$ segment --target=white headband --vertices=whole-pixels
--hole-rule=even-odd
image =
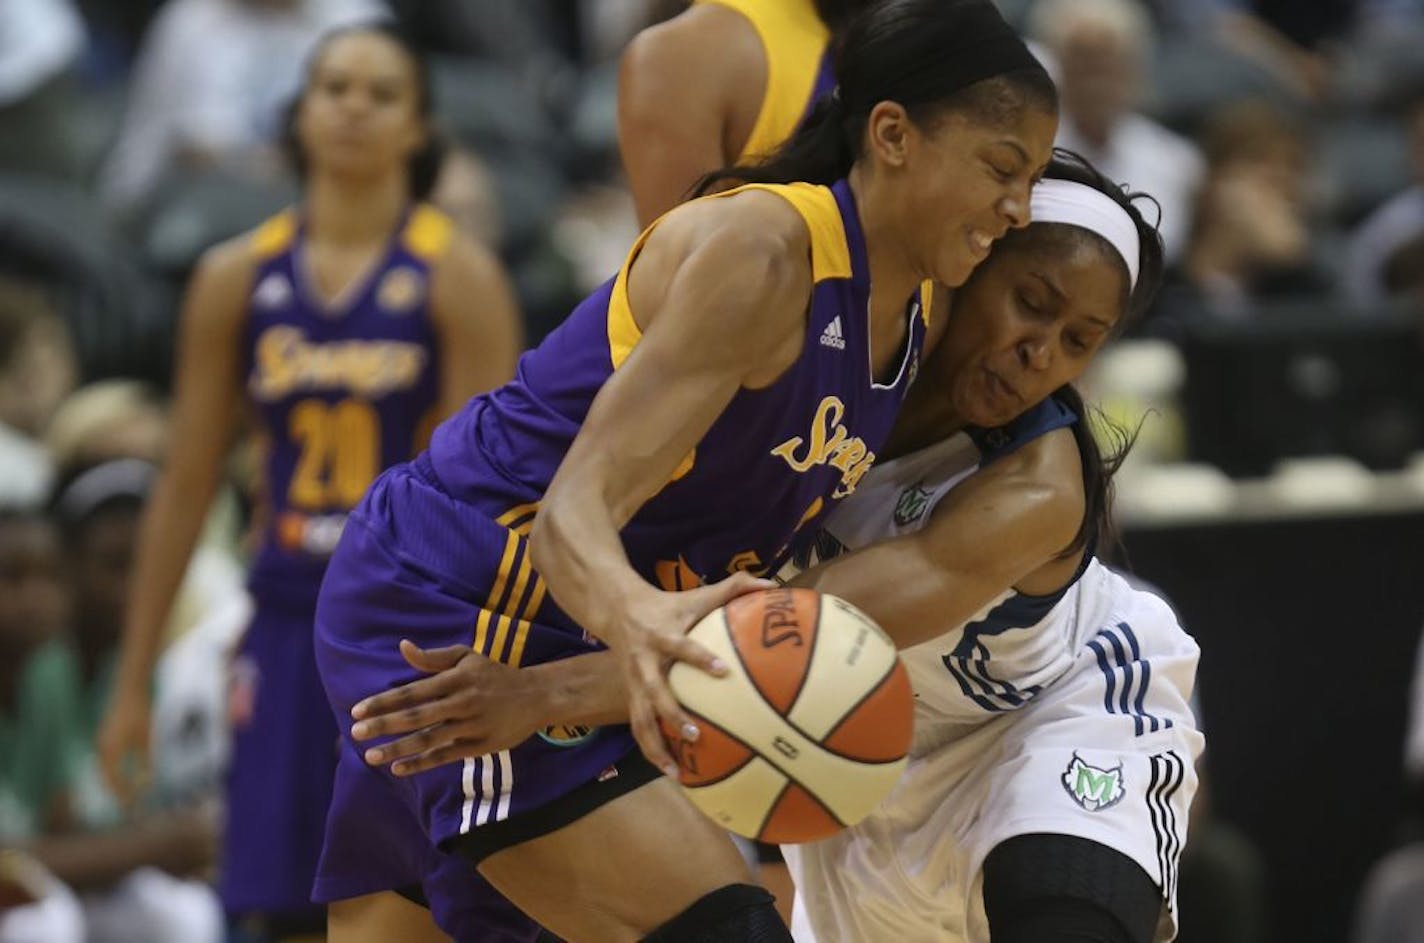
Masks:
[[[1098,234],[1113,246],[1126,264],[1129,275],[1129,291],[1135,289],[1139,271],[1140,243],[1137,226],[1125,210],[1109,196],[1088,185],[1062,179],[1043,179],[1033,187],[1030,206],[1032,223],[1057,223],[1077,226]]]

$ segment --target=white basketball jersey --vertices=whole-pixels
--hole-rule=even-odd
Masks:
[[[798,889],[792,936],[800,943],[990,943],[981,890],[983,859],[1000,843],[1019,834],[1049,833],[1082,837],[1131,856],[1160,887],[1164,902],[1155,939],[1162,943],[1176,936],[1176,870],[1196,781],[1193,764],[1203,745],[1188,705],[1199,652],[1164,601],[1133,586],[1089,556],[1077,578],[1055,595],[1036,597],[1007,590],[967,622],[901,654],[916,694],[915,740],[907,770],[889,797],[866,820],[821,842],[782,848]],[[870,470],[855,494],[833,513],[815,543],[778,574],[783,579],[813,562],[923,527],[943,497],[985,465],[1078,417],[1051,399],[1000,430],[973,430]]]
[[[1070,669],[1099,613],[1080,610],[1105,607],[1104,595],[1090,590],[1108,574],[1094,559],[1065,590],[1048,596],[1033,596],[1007,590],[963,625],[947,626],[944,635],[901,652],[917,696],[917,737],[927,736],[931,726],[973,724],[1023,706]],[[852,497],[832,513],[814,547],[791,565],[804,566],[889,537],[913,532],[923,528],[941,499],[980,468],[1045,433],[1071,424],[1077,417],[1056,401],[1050,399],[1001,430],[963,432],[915,453],[873,467]]]

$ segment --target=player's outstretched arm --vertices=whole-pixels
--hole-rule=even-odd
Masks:
[[[1066,429],[1047,434],[974,475],[950,492],[934,509],[930,522],[920,531],[869,545],[802,572],[791,584],[839,596],[863,610],[887,632],[902,649],[942,635],[948,627],[964,624],[994,599],[1061,556],[1079,530],[1084,512],[1081,466],[1072,433]]]
[[[165,466],[145,509],[139,528],[135,569],[112,694],[98,738],[99,757],[107,780],[119,798],[130,799],[145,774],[149,725],[149,690],[162,630],[221,476],[221,469],[237,425],[240,383],[238,357],[245,302],[253,273],[250,255],[244,238],[220,245],[204,255],[189,287],[180,321],[173,417]]]
[[[725,199],[691,204],[674,212],[653,232],[629,274],[627,295],[642,336],[593,401],[589,414],[547,490],[529,540],[533,563],[562,610],[619,654],[629,690],[629,712],[635,736],[647,757],[661,767],[674,767],[658,730],[658,717],[678,728],[685,720],[663,675],[670,661],[686,661],[706,670],[717,670],[711,655],[685,637],[686,628],[731,598],[763,584],[744,575],[686,592],[666,593],[647,583],[629,564],[618,533],[642,505],[666,485],[741,387],[768,385],[800,355],[811,283],[809,234],[795,209],[775,195],[752,192]]]
[[[377,741],[391,737],[399,738],[367,748],[363,756],[370,765],[390,764],[395,775],[408,776],[434,767],[511,748],[545,727],[562,724],[595,726],[628,722],[628,693],[614,652],[598,652],[519,669],[494,661],[463,645],[425,651],[407,640],[400,647],[409,665],[431,676],[368,698],[354,706],[352,736],[358,741]]]

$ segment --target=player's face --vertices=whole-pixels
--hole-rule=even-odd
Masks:
[[[1127,298],[1126,269],[1110,248],[1092,239],[1075,238],[1057,248],[1046,248],[1022,237],[1004,242],[953,297],[948,329],[934,355],[934,372],[944,380],[956,416],[965,423],[985,427],[1002,426],[1049,396],[1056,389],[1079,378],[1121,318]]]
[[[344,33],[328,42],[312,72],[300,105],[297,130],[307,161],[314,172],[371,175],[402,168],[409,157],[423,144],[427,130],[419,113],[417,79],[413,64],[399,45],[377,32]]]
[[[963,284],[975,267],[987,258],[994,243],[1012,228],[1022,227],[1029,222],[1029,195],[1032,184],[1048,164],[1057,124],[1056,114],[1029,106],[1018,109],[1018,116],[990,126],[961,113],[950,113],[930,124],[905,163],[901,224],[918,270],[926,277],[952,287]]]
[[[70,594],[62,575],[59,541],[53,527],[44,521],[20,520],[0,523],[0,644],[7,649],[30,648],[54,637],[66,629],[70,613]]]

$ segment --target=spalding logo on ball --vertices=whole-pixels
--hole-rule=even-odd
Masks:
[[[908,677],[891,640],[866,615],[839,598],[804,589],[778,589],[746,594],[707,616],[689,631],[689,636],[722,659],[732,670],[721,679],[679,662],[670,672],[671,689],[702,731],[696,742],[688,742],[665,730],[680,763],[680,781],[690,799],[705,813],[730,831],[769,843],[798,843],[822,839],[861,820],[889,793],[903,770],[912,738],[913,698]]]

